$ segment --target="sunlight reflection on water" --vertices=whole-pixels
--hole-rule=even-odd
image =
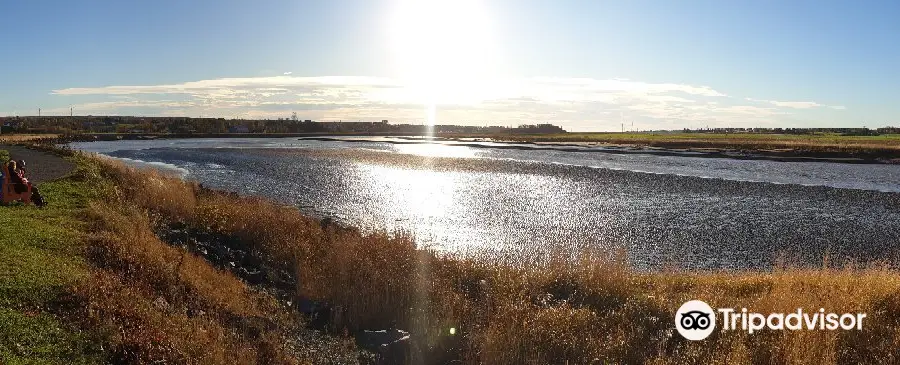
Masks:
[[[376,196],[369,201],[382,205],[378,208],[389,212],[389,216],[394,217],[395,223],[386,222],[390,226],[396,225],[420,238],[420,244],[441,250],[453,250],[462,247],[452,247],[457,245],[430,246],[429,243],[447,242],[446,237],[455,236],[454,242],[473,242],[465,236],[472,231],[454,229],[445,223],[454,219],[454,215],[464,214],[465,207],[459,204],[457,180],[461,177],[457,174],[439,173],[429,170],[414,170],[376,165],[358,164],[355,169],[360,173],[359,180],[367,185],[363,189]]]
[[[479,151],[474,148],[463,146],[452,146],[440,144],[397,144],[393,145],[394,151],[399,153],[416,155],[428,157],[471,158],[478,157],[482,151]]]
[[[454,186],[454,177],[427,170],[412,170],[373,165],[359,164],[359,170],[366,174],[363,179],[371,182],[372,188],[386,195],[388,201],[408,211],[410,216],[418,216],[429,219],[437,219],[442,217],[447,213],[448,207],[453,204]]]
[[[327,217],[368,230],[404,231],[413,234],[419,243],[435,249],[470,256],[499,252],[535,257],[550,251],[572,252],[585,247],[627,251],[629,261],[638,268],[657,268],[669,264],[690,268],[767,268],[780,251],[796,256],[801,263],[820,263],[826,251],[834,257],[856,257],[862,261],[895,257],[900,236],[900,194],[788,184],[757,183],[673,175],[665,171],[716,171],[710,175],[759,176],[760,170],[787,181],[795,181],[797,168],[831,184],[896,188],[896,166],[851,166],[839,164],[792,164],[771,162],[581,154],[547,151],[502,151],[444,146],[365,143],[304,142],[303,148],[270,148],[274,141],[257,141],[266,148],[248,148],[252,141],[218,142],[241,148],[222,148],[217,145],[181,142],[180,148],[160,147],[162,142],[87,145],[118,157],[171,165],[190,171],[189,177],[212,187],[246,193],[257,193],[301,208],[308,214]],[[587,166],[615,162],[614,167],[645,168],[653,160],[653,174]],[[446,163],[447,159],[429,158],[450,153],[465,158]],[[351,153],[338,155],[316,152],[337,150]],[[132,146],[143,148],[114,150],[115,146]],[[456,168],[471,165],[478,169]],[[368,156],[358,160],[349,156]]]

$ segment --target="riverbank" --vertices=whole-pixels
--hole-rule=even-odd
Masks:
[[[729,134],[703,133],[573,133],[551,134],[469,134],[439,133],[434,136],[438,139],[478,148],[483,141],[495,142],[494,148],[506,148],[551,149],[578,152],[585,151],[624,154],[647,154],[669,156],[682,156],[798,162],[823,162],[889,164],[900,164],[900,135],[863,136],[764,134],[737,133]],[[424,143],[428,140],[421,136],[411,136],[407,133],[384,133],[186,133],[180,134],[114,133],[81,134],[64,137],[64,142],[208,138],[298,138],[314,140],[365,140],[357,137],[396,137],[409,143]]]
[[[810,134],[804,135],[788,134],[732,133],[679,133],[675,132],[655,133],[572,133],[533,135],[444,135],[449,138],[488,138],[499,141],[533,143],[542,145],[561,146],[595,146],[641,148],[650,148],[674,151],[686,151],[710,154],[716,157],[744,156],[786,160],[815,160],[843,162],[892,163],[900,163],[900,135],[893,134],[873,136],[845,136],[833,134]]]
[[[717,147],[721,144],[699,141],[671,143],[631,144],[599,142],[553,142],[529,140],[530,136],[463,137],[438,137],[432,138],[417,136],[402,136],[394,138],[363,136],[304,136],[300,140],[357,142],[358,143],[385,142],[395,144],[425,144],[442,143],[465,147],[478,148],[525,150],[538,150],[591,153],[607,153],[623,155],[645,155],[704,158],[723,158],[741,160],[761,160],[785,162],[823,162],[865,164],[900,164],[900,153],[878,149],[846,151],[836,150],[816,150],[789,148],[735,146]]]
[[[356,351],[347,348],[344,340],[334,337],[308,334],[301,317],[278,298],[254,288],[183,249],[158,240],[150,227],[155,219],[122,195],[121,181],[111,180],[116,164],[50,147],[42,147],[56,152],[59,165],[71,164],[77,168],[65,177],[43,182],[39,187],[51,204],[43,209],[19,205],[0,207],[0,330],[0,363],[152,363],[162,360],[167,363],[274,363],[286,364],[309,363],[311,356],[336,363],[351,363],[357,360]],[[45,165],[30,165],[31,172]]]
[[[103,141],[128,140],[178,139],[204,138],[286,138],[293,137],[297,138],[308,137],[331,136],[357,136],[361,134],[357,133],[336,133],[314,132],[305,132],[301,133],[86,133],[69,135],[64,138],[64,142],[80,142]],[[402,133],[385,132],[381,133],[366,133],[367,136],[408,136],[408,133]]]
[[[363,331],[397,328],[409,331],[408,354],[429,364],[464,363],[516,364],[575,363],[891,363],[900,360],[900,274],[886,265],[846,266],[823,263],[823,269],[798,269],[785,263],[763,272],[678,271],[650,273],[633,271],[620,256],[606,252],[560,252],[541,262],[524,262],[518,257],[496,257],[490,262],[456,258],[419,249],[413,237],[376,232],[366,233],[303,216],[299,211],[264,200],[209,190],[195,184],[91,156],[69,154],[78,169],[68,177],[40,186],[53,204],[43,211],[30,207],[0,207],[3,235],[1,331],[0,359],[8,361],[37,358],[58,363],[115,361],[141,363],[163,360],[169,363],[342,363],[358,353],[351,338]],[[716,332],[704,341],[690,343],[674,332],[674,312],[689,299],[702,299],[714,307],[749,308],[757,312],[793,312],[797,307],[869,313],[863,331]],[[310,336],[306,326],[315,326],[323,330]]]

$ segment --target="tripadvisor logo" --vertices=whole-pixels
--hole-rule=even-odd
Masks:
[[[693,300],[685,303],[676,311],[675,322],[677,331],[684,337],[689,340],[702,340],[709,336],[715,328],[716,317],[712,308],[704,302],[699,300]]]
[[[741,330],[751,334],[762,329],[777,330],[861,330],[866,313],[846,314],[826,313],[824,307],[811,313],[799,308],[794,312],[788,314],[780,313],[773,313],[766,315],[750,312],[745,307],[738,311],[732,308],[720,308],[716,310],[722,315],[721,331],[734,330]],[[716,326],[716,312],[705,302],[698,300],[692,300],[683,304],[676,313],[675,318],[676,329],[686,339],[695,341],[707,338],[714,330]]]

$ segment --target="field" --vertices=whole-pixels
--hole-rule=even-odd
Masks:
[[[795,135],[789,134],[729,133],[676,133],[575,133],[536,135],[502,135],[480,136],[509,141],[548,143],[577,143],[659,147],[664,148],[699,148],[722,149],[745,151],[787,150],[799,153],[837,153],[869,155],[896,158],[900,157],[900,135],[894,134],[874,136],[845,136],[834,134]]]
[[[31,207],[0,207],[0,362],[13,363],[28,360],[49,363],[326,363],[338,357],[353,358],[356,348],[351,337],[363,329],[401,328],[412,332],[410,356],[427,364],[594,364],[617,363],[680,364],[886,364],[900,362],[900,273],[882,266],[800,269],[785,263],[766,272],[637,272],[629,268],[620,254],[605,252],[558,253],[544,262],[524,262],[518,257],[498,257],[488,262],[457,258],[417,248],[414,237],[357,231],[309,218],[293,208],[258,199],[207,190],[190,183],[94,157],[70,155],[79,168],[70,177],[41,185],[52,205],[42,210]],[[702,342],[689,342],[674,332],[674,313],[682,302],[700,298],[715,307],[749,308],[758,312],[791,312],[797,309],[868,313],[866,325],[861,331],[808,331],[717,332]],[[318,303],[330,307],[318,344],[291,340],[305,325],[317,322],[300,315],[300,303]],[[193,250],[171,238],[184,236],[211,243],[210,252],[232,247],[217,256]],[[215,259],[239,251],[245,255],[235,264]]]

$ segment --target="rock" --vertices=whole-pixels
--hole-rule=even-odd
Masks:
[[[333,225],[334,221],[331,217],[326,217],[322,219],[321,218],[320,225],[323,230],[325,230],[332,225]]]
[[[361,348],[377,353],[380,358],[382,364],[404,364],[408,363],[410,352],[410,334],[405,331],[397,329],[370,331],[367,330],[363,331],[356,336],[357,345]]]
[[[303,314],[308,319],[310,327],[321,330],[325,329],[328,325],[331,319],[331,308],[327,304],[309,300],[305,298],[298,298],[295,303],[299,312]]]
[[[192,318],[195,317],[201,317],[205,315],[206,313],[205,311],[193,308],[188,308],[186,312],[187,316]]]
[[[230,258],[231,258],[231,251],[230,249],[226,247],[221,245],[216,245],[218,246],[214,246],[214,251],[216,255],[220,260],[224,261]]]
[[[239,271],[239,276],[246,280],[249,284],[254,285],[258,285],[264,282],[265,278],[265,274],[261,271],[250,271],[243,267],[240,267],[236,270]]]
[[[161,297],[157,297],[152,303],[156,308],[162,311],[168,311],[169,309],[169,304],[165,299]]]

